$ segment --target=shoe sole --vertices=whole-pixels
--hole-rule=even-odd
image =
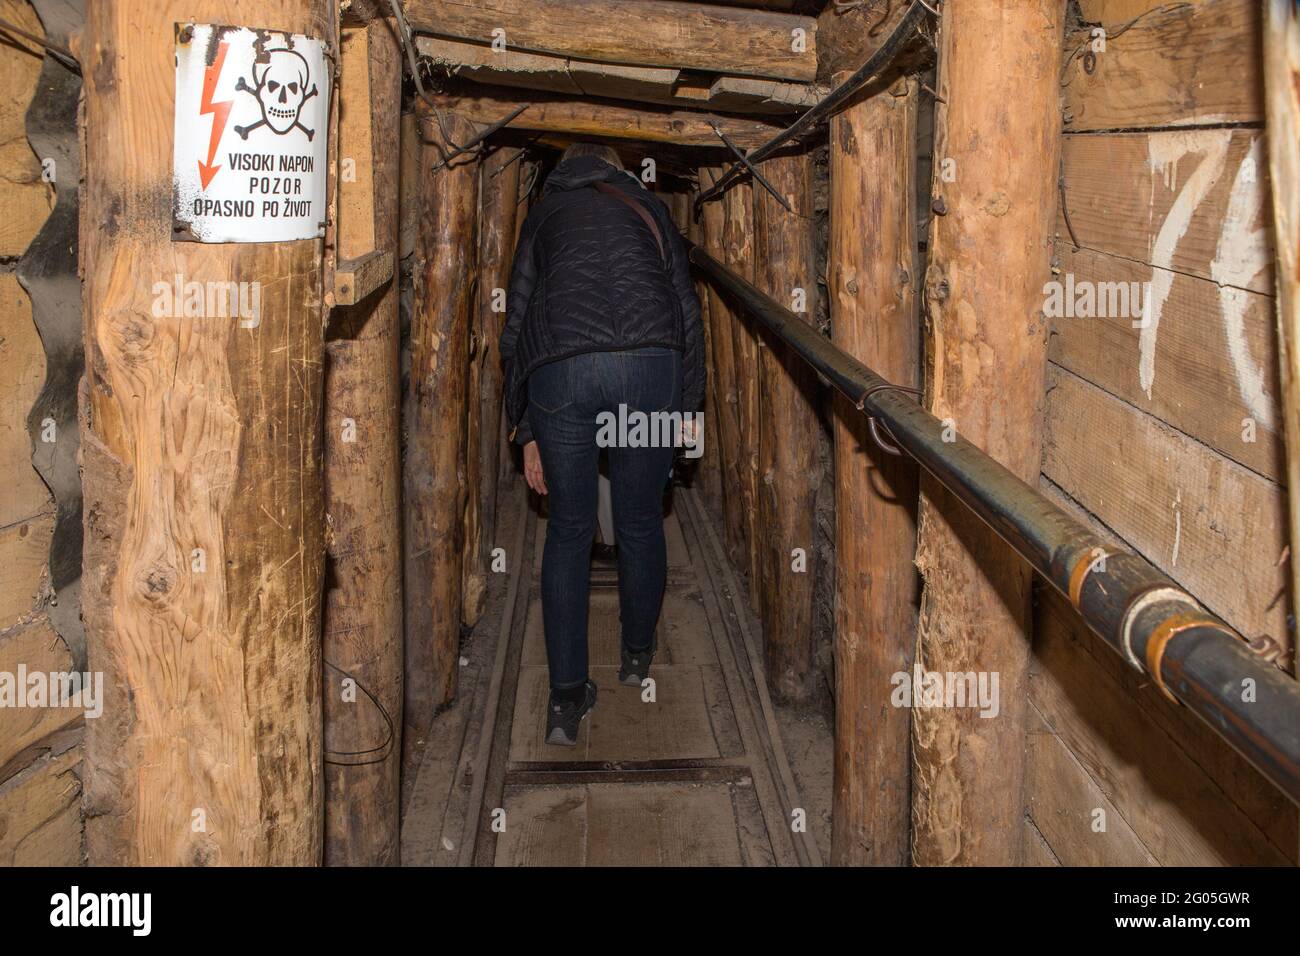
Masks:
[[[648,675],[639,675],[631,673],[625,676],[620,675],[620,683],[627,686],[640,687]]]
[[[545,742],[549,745],[570,746],[568,747],[576,746],[577,742],[577,736],[571,739],[566,736],[562,728],[557,727],[550,732]],[[596,705],[594,702],[579,719],[579,726],[594,710]]]

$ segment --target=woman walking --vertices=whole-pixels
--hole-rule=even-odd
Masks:
[[[541,580],[544,626],[551,691],[548,706],[547,743],[576,745],[579,724],[595,704],[597,689],[588,672],[587,626],[591,549],[596,521],[600,415],[690,413],[699,410],[706,384],[699,303],[689,276],[686,249],[663,204],[623,169],[617,154],[608,147],[577,143],[567,149],[521,229],[508,295],[506,327],[501,339],[506,411],[514,440],[523,445],[528,485],[550,499]],[[666,576],[662,497],[674,456],[673,447],[629,447],[617,443],[607,448],[617,549],[621,631],[620,682],[639,687],[649,672]]]

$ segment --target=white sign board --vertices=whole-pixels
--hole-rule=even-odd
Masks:
[[[177,24],[174,135],[174,239],[214,243],[282,241],[322,237],[326,218],[327,146],[331,72],[323,41],[296,34],[208,24]]]

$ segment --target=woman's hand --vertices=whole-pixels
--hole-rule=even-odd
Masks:
[[[529,487],[539,494],[544,495],[548,494],[544,478],[543,469],[537,442],[533,440],[524,446],[524,473]]]

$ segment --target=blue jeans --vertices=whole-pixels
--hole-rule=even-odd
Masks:
[[[550,504],[541,578],[544,627],[551,687],[558,689],[577,687],[588,679],[588,611],[591,550],[596,524],[600,413],[620,414],[620,405],[626,406],[625,414],[681,411],[682,355],[676,350],[657,347],[582,354],[541,366],[529,376],[529,418],[540,454]],[[667,573],[662,500],[674,454],[673,447],[620,447],[617,443],[607,447],[617,548],[621,630],[624,646],[639,652],[651,646],[661,606]]]

